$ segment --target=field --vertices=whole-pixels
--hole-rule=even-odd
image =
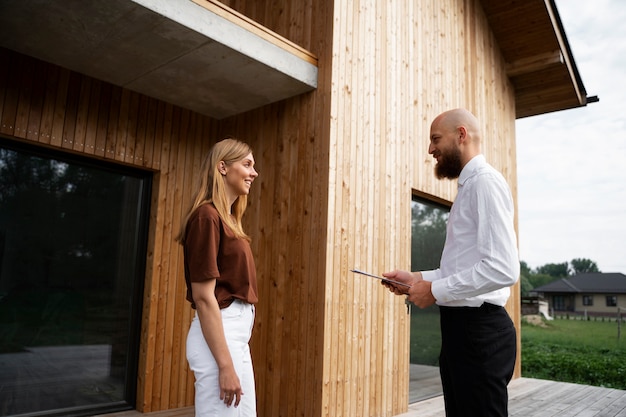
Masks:
[[[419,309],[413,305],[411,308],[411,323],[410,362],[414,364],[419,364],[433,366],[439,366],[438,359],[441,344],[441,336],[439,324],[439,311],[437,306],[432,306],[425,309]]]
[[[621,336],[618,340],[618,326],[615,319],[611,321],[599,319],[593,320],[556,319],[539,325],[532,325],[523,320],[521,329],[522,345],[522,355],[521,360],[523,377],[543,379],[614,388],[626,390],[626,323],[622,323]],[[413,308],[411,312],[411,363],[416,363],[434,366],[438,366],[438,357],[440,346],[439,317],[437,308],[422,310]]]
[[[622,389],[626,389],[626,324],[622,322],[621,336],[618,340],[618,324],[614,321],[597,321],[559,319],[547,322],[543,325],[534,325],[522,321],[522,376],[526,377]]]

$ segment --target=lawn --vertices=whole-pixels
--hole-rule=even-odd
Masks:
[[[439,311],[437,306],[432,306],[425,309],[420,309],[412,305],[411,310],[411,324],[410,357],[410,363],[434,366],[438,366],[438,359],[441,346],[441,336],[439,322]]]
[[[622,323],[621,338],[617,338],[618,328],[616,321],[560,319],[546,322],[544,326],[531,325],[522,320],[521,334],[522,340],[522,376],[526,377],[614,388],[626,390],[626,323]],[[436,308],[421,310],[412,307],[411,316],[411,340],[410,359],[412,363],[438,366],[438,356],[440,347],[439,314]]]
[[[614,321],[595,321],[558,319],[545,323],[545,327],[522,322],[522,376],[526,377],[576,383],[621,389],[626,389],[626,325],[622,323],[621,336],[618,340],[618,324]]]

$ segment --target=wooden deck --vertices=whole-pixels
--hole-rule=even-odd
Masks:
[[[626,391],[614,389],[527,378],[520,378],[511,382],[509,386],[509,417],[626,417]],[[440,396],[409,405],[409,412],[394,417],[441,417],[445,415],[444,410],[443,397]]]
[[[626,417],[626,391],[599,387],[527,378],[520,378],[511,382],[509,389],[509,417]],[[439,396],[430,399],[411,404],[408,412],[394,417],[441,417],[445,416],[443,398]],[[100,417],[194,417],[193,407],[179,409],[145,414],[134,411],[119,413],[107,414]]]

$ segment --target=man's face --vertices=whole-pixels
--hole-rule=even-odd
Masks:
[[[438,179],[448,178],[449,179],[454,179],[458,178],[463,167],[461,156],[461,151],[458,140],[458,135],[456,130],[448,130],[442,127],[438,123],[434,123],[431,127],[430,143],[428,152],[438,161],[435,167],[435,174]]]

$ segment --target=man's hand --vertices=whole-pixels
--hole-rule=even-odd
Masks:
[[[408,294],[408,300],[422,309],[432,305],[436,302],[431,290],[432,283],[430,281],[426,281],[422,279],[420,273],[420,279],[413,284],[409,289]]]
[[[397,295],[403,295],[408,294],[409,289],[414,283],[418,278],[415,274],[408,271],[398,270],[393,270],[395,271],[386,272],[382,274],[383,277],[409,285],[409,287],[405,286],[400,286],[388,281],[382,281],[382,285],[388,288],[392,292]],[[421,280],[421,273],[419,278]]]
[[[397,295],[408,295],[408,300],[422,309],[432,305],[436,302],[431,290],[431,282],[423,280],[421,271],[411,272],[400,270],[395,270],[390,272],[382,273],[383,277],[410,285],[411,287],[399,286],[387,281],[382,281],[382,285],[386,287],[392,292]]]

